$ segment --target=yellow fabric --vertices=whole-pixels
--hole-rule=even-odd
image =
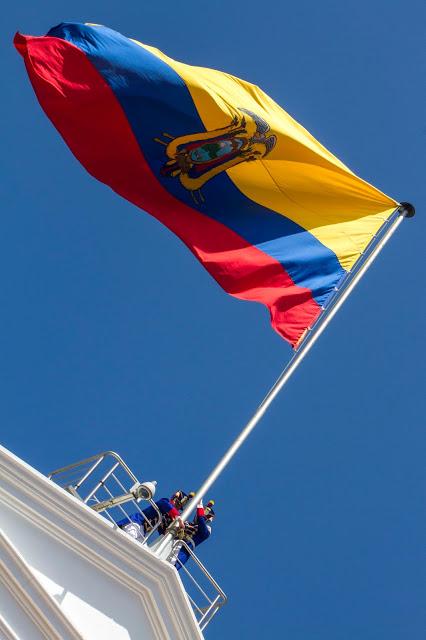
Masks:
[[[258,87],[226,73],[206,68],[192,66],[173,60],[157,49],[143,44],[135,40],[137,44],[152,52],[176,71],[186,84],[206,129],[211,130],[225,126],[238,112],[238,108],[251,110],[267,121],[277,138],[277,144],[266,157],[251,163],[242,163],[227,170],[230,179],[248,198],[289,218],[312,233],[316,238],[335,253],[344,269],[349,270],[376,232],[398,205],[396,201],[358,177]]]

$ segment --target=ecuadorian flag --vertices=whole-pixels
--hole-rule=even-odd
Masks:
[[[295,347],[325,307],[334,290],[355,263],[379,228],[399,204],[355,175],[258,87],[223,72],[179,63],[157,50],[100,25],[65,23],[51,29],[45,37],[15,36],[15,45],[23,57],[40,104],[77,158],[93,176],[139,207],[150,213],[178,235],[225,291],[241,299],[261,302],[269,308],[273,328]]]

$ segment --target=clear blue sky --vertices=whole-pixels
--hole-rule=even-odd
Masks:
[[[402,227],[241,452],[211,492],[218,505],[214,536],[199,553],[230,597],[230,604],[207,630],[209,639],[274,637],[295,640],[423,640],[426,626],[425,487],[424,293],[425,265],[425,106],[424,5],[419,1],[370,0],[277,2],[104,2],[23,1],[3,6],[1,72],[2,147],[1,320],[1,443],[43,472],[105,449],[116,449],[140,477],[157,479],[162,495],[179,487],[195,489],[251,414],[291,355],[291,349],[270,328],[266,309],[227,297],[171,232],[91,178],[76,161],[40,109],[12,41],[14,30],[39,35],[63,20],[99,22],[160,48],[176,59],[230,71],[261,86],[358,174],[399,200],[413,201],[418,215]]]

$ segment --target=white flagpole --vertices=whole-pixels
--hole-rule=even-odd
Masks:
[[[331,305],[318,320],[313,330],[310,331],[277,380],[256,410],[252,417],[216,466],[209,475],[181,514],[182,520],[187,520],[197,505],[219,476],[257,425],[273,401],[321,335],[360,280],[365,274],[385,245],[397,229],[405,217],[412,217],[415,212],[414,207],[408,203],[402,203],[396,211],[398,215],[390,222],[388,228],[363,262]],[[170,540],[172,534],[167,534],[158,549],[160,552]]]

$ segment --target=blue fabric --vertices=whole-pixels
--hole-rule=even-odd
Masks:
[[[117,522],[117,525],[121,527],[129,523],[129,521],[133,521],[142,526],[145,524],[145,520],[140,512],[136,512]],[[155,503],[159,510],[162,515],[167,514],[170,510],[174,508],[170,500],[166,498],[162,498],[157,502]],[[144,508],[143,513],[148,520],[152,521],[153,524],[156,524],[158,517],[157,513],[153,506],[149,505],[145,510]]]
[[[206,540],[211,534],[207,526],[205,517],[202,516],[197,519],[197,524],[198,526],[197,531],[192,540],[194,547],[196,547]],[[187,550],[183,547],[179,552],[176,564],[176,567],[178,571],[180,570],[182,565],[186,563],[190,556]]]
[[[180,201],[223,224],[248,242],[279,262],[297,285],[311,290],[313,298],[323,306],[344,272],[335,254],[308,231],[288,218],[253,201],[244,195],[224,171],[202,187],[206,200],[201,204],[195,204],[190,192],[181,186],[180,182],[163,176],[161,171],[165,160],[163,146],[154,140],[163,132],[168,132],[176,137],[199,131],[204,132],[205,128],[184,81],[172,68],[155,55],[124,36],[106,27],[64,22],[50,30],[47,35],[67,40],[82,50],[112,89],[124,112],[143,153],[159,182]]]

